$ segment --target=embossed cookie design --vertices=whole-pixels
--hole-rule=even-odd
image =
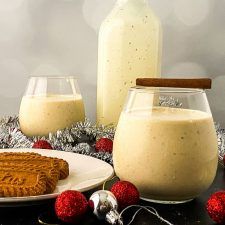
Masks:
[[[46,189],[46,183],[47,179],[44,173],[40,171],[27,171],[22,169],[18,170],[17,170],[0,169],[0,197],[15,197],[32,196],[41,195],[45,193]]]

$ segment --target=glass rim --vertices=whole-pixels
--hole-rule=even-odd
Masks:
[[[184,88],[168,87],[154,87],[138,86],[134,86],[130,88],[129,91],[141,91],[145,92],[145,91],[153,93],[174,93],[191,94],[191,93],[194,94],[204,93],[206,92],[202,89],[188,88]]]
[[[74,76],[68,75],[62,76],[64,75],[58,75],[60,76],[54,75],[39,75],[41,76],[37,75],[39,76],[31,75],[33,76],[29,76],[29,79],[36,78],[40,78],[55,79],[71,79],[78,80],[78,78]]]

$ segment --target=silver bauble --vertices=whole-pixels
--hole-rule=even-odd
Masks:
[[[111,224],[117,224],[121,225],[123,224],[119,214],[117,211],[118,207],[118,204],[115,196],[109,191],[104,190],[100,190],[92,194],[89,200],[92,202],[94,209],[93,207],[93,212],[97,217],[100,220],[105,220]]]

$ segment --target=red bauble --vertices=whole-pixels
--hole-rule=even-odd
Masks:
[[[36,141],[33,145],[32,148],[43,149],[53,149],[49,142],[48,142],[45,140],[40,140]]]
[[[97,152],[105,152],[112,153],[113,147],[113,141],[111,139],[107,138],[101,138],[98,140],[97,141],[95,145],[95,148]]]
[[[111,191],[115,196],[118,202],[119,208],[122,209],[126,208],[127,206],[134,205],[138,203],[140,197],[139,192],[135,186],[131,183],[127,181],[118,181],[112,186]]]
[[[64,222],[69,223],[73,223],[75,224],[80,221],[80,219],[84,216],[87,211],[88,207],[88,203],[85,196],[81,193],[77,191],[69,190],[67,191],[65,191],[58,196],[55,203],[55,211],[58,218]]]
[[[206,208],[208,213],[212,220],[216,222],[216,223],[223,224],[225,223],[225,191],[219,191],[221,192],[217,192],[211,195],[206,204]]]

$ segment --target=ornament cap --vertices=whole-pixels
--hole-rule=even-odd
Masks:
[[[123,222],[121,218],[119,213],[115,210],[110,210],[106,215],[106,221],[111,224],[114,225],[123,225]]]

